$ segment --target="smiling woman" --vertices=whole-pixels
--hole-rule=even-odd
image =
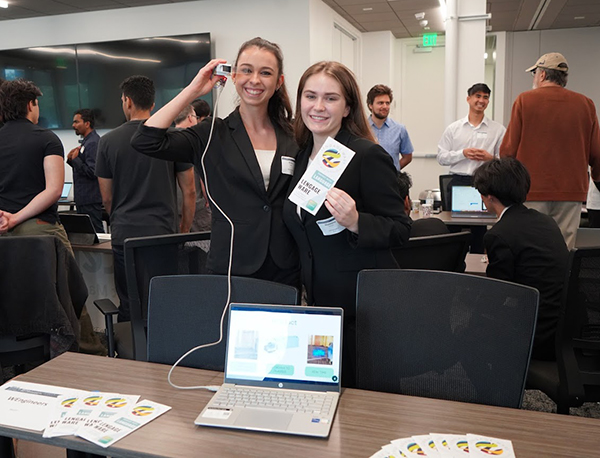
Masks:
[[[235,231],[233,250],[232,274],[275,281],[299,287],[299,272],[297,251],[290,234],[282,221],[282,209],[291,177],[297,147],[292,136],[291,107],[284,82],[282,53],[277,45],[261,38],[255,38],[241,45],[233,70],[232,79],[240,99],[239,107],[225,119],[214,119],[214,133],[211,129],[212,117],[188,129],[171,132],[166,131],[179,112],[193,100],[210,92],[221,77],[213,75],[215,68],[226,60],[214,59],[202,68],[190,84],[170,102],[145,122],[131,141],[138,151],[161,159],[194,162],[199,170],[205,170],[212,209],[212,230],[208,269],[217,274],[227,274],[230,249],[231,229],[224,214],[232,220]],[[201,154],[208,148],[203,163]],[[224,213],[215,206],[215,201]]]
[[[355,154],[334,188],[329,191],[325,205],[314,215],[301,210],[288,199],[284,206],[284,219],[299,248],[303,283],[306,287],[309,305],[340,306],[345,312],[342,384],[353,387],[355,380],[355,316],[357,274],[360,270],[372,268],[398,268],[390,248],[400,246],[408,239],[411,222],[404,210],[395,168],[391,158],[379,145],[375,144],[362,107],[360,92],[353,74],[342,64],[335,62],[320,62],[307,69],[299,82],[295,126],[295,137],[302,149],[298,154],[291,190],[298,183],[312,160],[321,160],[317,156],[327,137],[331,137],[351,149]]]

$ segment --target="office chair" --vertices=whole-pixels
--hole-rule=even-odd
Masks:
[[[126,280],[130,305],[131,321],[113,324],[113,316],[118,313],[118,309],[113,302],[107,299],[97,300],[93,302],[105,317],[108,347],[108,354],[111,358],[117,353],[120,357],[145,361],[147,348],[146,337],[148,296],[150,280],[155,276],[197,273],[205,273],[206,253],[199,245],[210,239],[210,232],[199,232],[197,233],[174,234],[126,239],[124,244]]]
[[[452,211],[451,204],[451,200],[452,196],[448,189],[448,185],[454,176],[455,175],[449,174],[444,175],[439,175],[439,186],[441,194],[442,208],[443,211]]]
[[[392,249],[392,252],[401,269],[422,269],[455,272],[464,272],[466,267],[465,260],[468,249],[471,236],[470,232],[459,232],[445,234],[411,238],[401,247]]]
[[[569,415],[569,408],[581,406],[585,402],[600,401],[600,248],[576,248],[570,253],[556,338],[556,361],[531,360],[527,382],[527,388],[537,389],[547,394],[557,405],[557,413]]]
[[[148,316],[148,361],[169,364],[173,364],[186,352],[195,346],[216,341],[219,337],[221,316],[227,300],[227,275],[180,275],[155,277],[151,280]],[[299,305],[299,292],[294,287],[269,281],[243,277],[231,277],[231,302],[295,305]],[[223,330],[224,334],[222,342],[216,346],[196,351],[184,359],[180,365],[191,367],[224,371],[227,321],[226,317]]]
[[[538,291],[532,288],[498,280],[457,273],[420,270],[363,270],[358,274],[356,327],[357,331],[357,388],[410,395],[517,408],[521,405],[534,334],[539,297]]]
[[[70,349],[77,349],[77,342],[79,335],[79,326],[78,319],[87,298],[87,288],[74,258],[58,238],[53,236],[15,236],[11,237],[0,237],[0,330],[0,367],[14,366],[16,374],[22,373],[30,363],[42,362]]]

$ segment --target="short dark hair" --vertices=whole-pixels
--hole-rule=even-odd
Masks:
[[[194,100],[191,104],[194,109],[196,116],[200,117],[201,118],[207,117],[210,115],[211,111],[210,105],[204,100],[203,99]]]
[[[412,180],[409,174],[405,172],[399,171],[397,174],[397,180],[399,188],[400,195],[403,201],[404,201],[409,194],[409,191],[412,186]]]
[[[138,75],[127,77],[120,85],[121,92],[124,96],[130,98],[136,107],[142,110],[150,110],[154,104],[155,90],[153,81],[149,77]]]
[[[478,92],[482,92],[489,95],[491,94],[491,89],[484,83],[477,83],[470,87],[467,92],[469,97],[470,96],[471,96]]]
[[[546,75],[545,80],[556,83],[562,87],[566,86],[568,79],[568,70],[564,71],[560,70],[543,68],[544,67],[537,67],[544,71]],[[559,64],[559,66],[563,66],[567,69],[566,64]]]
[[[522,204],[526,199],[530,188],[531,182],[529,173],[523,164],[510,156],[485,162],[474,172],[473,185],[483,196],[494,196],[506,207],[515,204]]]
[[[367,94],[367,105],[373,105],[374,101],[377,96],[385,95],[389,96],[391,103],[393,100],[393,94],[392,89],[385,85],[381,84],[377,84],[371,88]]]
[[[42,92],[33,82],[21,79],[10,81],[5,81],[0,86],[0,116],[5,122],[18,119],[23,119],[27,118],[28,111],[27,107],[29,102],[37,100],[37,97],[42,96]]]
[[[76,111],[75,111],[74,115],[80,115],[84,123],[85,122],[89,122],[91,130],[92,128],[93,130],[95,123],[95,117],[93,112],[91,109],[83,108],[85,109],[80,109]]]

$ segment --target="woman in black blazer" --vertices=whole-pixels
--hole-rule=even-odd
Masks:
[[[302,147],[296,160],[296,167],[290,190],[296,185],[311,160],[322,160],[316,156],[327,137],[331,137],[356,152],[334,188],[329,191],[325,203],[314,217],[287,200],[284,205],[284,219],[299,248],[303,283],[306,287],[309,305],[344,307],[346,317],[343,348],[343,385],[350,386],[354,385],[356,283],[358,272],[363,269],[382,268],[396,268],[397,264],[389,248],[402,245],[409,237],[411,223],[405,212],[396,177],[396,170],[390,157],[379,145],[375,144],[362,107],[360,92],[353,75],[345,66],[336,62],[320,62],[310,67],[301,78],[298,89],[295,125],[296,142]],[[326,230],[322,230],[322,221],[330,220]]]
[[[299,286],[298,250],[282,220],[282,208],[293,172],[294,159],[297,151],[291,124],[291,107],[284,82],[282,53],[277,45],[260,38],[255,38],[243,44],[238,53],[232,76],[240,101],[239,107],[225,119],[215,119],[213,132],[210,140],[212,118],[208,118],[199,124],[180,131],[167,131],[174,118],[196,98],[209,92],[222,77],[213,75],[216,66],[227,61],[215,59],[208,63],[182,92],[144,123],[132,139],[132,144],[138,151],[156,158],[186,162],[194,162],[197,168],[206,172],[206,184],[211,197],[212,219],[211,247],[207,265],[210,271],[220,274],[227,274],[230,254],[231,228],[227,219],[215,205],[219,206],[232,222],[234,227],[232,274],[259,278]],[[211,141],[203,162],[202,155],[209,141]]]

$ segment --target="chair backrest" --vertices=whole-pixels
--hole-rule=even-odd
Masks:
[[[600,247],[600,228],[578,228],[577,231],[575,246],[578,248],[593,247]]]
[[[560,319],[557,331],[557,360],[559,372],[559,390],[564,398],[571,399],[568,405],[580,405],[583,400],[600,401],[600,248],[579,248],[571,251]]]
[[[210,239],[210,232],[163,235],[125,239],[124,243],[126,278],[130,308],[134,359],[139,360],[146,360],[146,338],[148,295],[150,280],[154,277],[164,275],[189,274],[196,274],[206,272],[206,248],[200,245]]]
[[[532,288],[498,280],[457,273],[417,270],[364,270],[358,274],[356,327],[357,331],[357,387],[363,389],[518,408],[521,404],[535,328],[539,296],[538,291]]]
[[[196,346],[218,340],[220,333],[220,322],[227,299],[228,284],[227,276],[215,275],[184,275],[158,277],[151,279],[148,325],[148,360],[154,362],[172,364],[187,351]],[[295,305],[299,304],[298,290],[294,287],[268,281],[242,277],[231,277],[231,302]],[[180,365],[221,371],[224,369],[227,316],[224,321],[223,338],[220,344],[191,353]]]
[[[447,211],[451,211],[451,194],[448,190],[448,186],[454,175],[450,174],[444,175],[439,175],[439,186],[441,194],[442,210]]]
[[[0,238],[0,366],[19,366],[25,363],[49,359],[51,355],[57,355],[72,348],[79,335],[78,316],[87,297],[87,289],[73,257],[55,236],[13,236]]]
[[[470,232],[458,232],[445,234],[421,237],[410,238],[402,247],[393,249],[392,251],[401,269],[421,269],[456,272],[465,272],[465,259],[468,249],[471,235]]]

